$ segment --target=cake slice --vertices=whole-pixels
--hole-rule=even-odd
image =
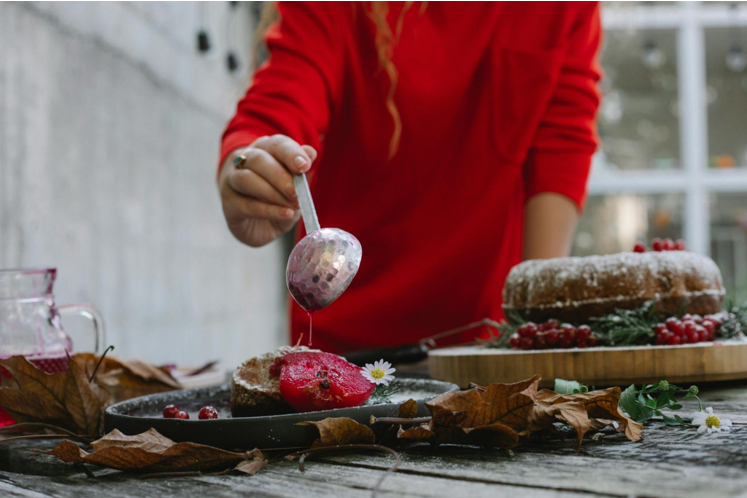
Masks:
[[[293,408],[283,399],[279,387],[279,372],[271,373],[271,367],[286,354],[292,352],[301,352],[320,351],[310,349],[304,346],[285,346],[276,350],[248,360],[236,368],[232,377],[231,388],[231,412],[233,417],[244,417],[274,415],[294,412]]]

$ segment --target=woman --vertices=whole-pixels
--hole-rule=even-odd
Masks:
[[[508,270],[522,259],[567,256],[575,226],[584,202],[591,156],[596,146],[594,119],[598,103],[600,24],[596,2],[476,2],[388,3],[293,3],[277,5],[281,20],[266,33],[270,59],[259,70],[224,134],[218,181],[227,223],[234,236],[250,246],[263,246],[292,229],[301,218],[290,174],[307,172],[321,225],[346,230],[361,240],[364,258],[352,286],[332,305],[314,316],[314,346],[332,352],[401,345],[486,317],[501,318],[501,289]],[[308,316],[294,303],[290,316],[293,342],[308,328]],[[247,158],[237,166],[233,160],[242,153]]]

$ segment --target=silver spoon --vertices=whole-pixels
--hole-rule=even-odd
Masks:
[[[336,228],[320,228],[306,176],[306,174],[294,175],[294,184],[307,235],[299,241],[290,254],[286,271],[287,287],[296,302],[309,313],[319,311],[333,302],[345,291],[358,271],[362,255],[362,248],[358,239],[346,231]]]

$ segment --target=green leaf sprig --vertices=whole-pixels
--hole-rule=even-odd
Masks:
[[[699,411],[702,411],[702,404],[698,396],[698,387],[692,386],[688,389],[684,389],[662,380],[657,384],[643,384],[640,390],[636,389],[635,385],[630,386],[622,392],[619,405],[631,418],[640,423],[645,423],[655,416],[660,416],[667,425],[679,426],[688,424],[680,416],[675,414],[673,418],[662,413],[662,409],[667,409],[675,411],[682,409],[681,401],[693,398],[698,401]],[[677,400],[677,395],[685,394]]]
[[[585,393],[589,391],[588,386],[582,384],[576,381],[572,381],[556,378],[555,381],[554,391],[559,394],[574,394]]]
[[[366,405],[385,404],[392,404],[391,396],[392,396],[400,391],[400,386],[396,380],[391,382],[388,386],[383,384],[377,385],[370,398],[366,401]]]

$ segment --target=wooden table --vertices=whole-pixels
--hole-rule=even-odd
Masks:
[[[484,497],[518,496],[575,498],[595,496],[616,497],[747,497],[747,382],[717,385],[707,389],[701,386],[702,397],[716,412],[734,423],[732,432],[699,436],[693,428],[669,427],[656,420],[644,427],[644,442],[627,443],[614,436],[595,441],[588,438],[577,455],[571,440],[565,442],[542,440],[527,443],[511,452],[467,447],[444,447],[434,449],[423,443],[398,450],[402,459],[400,470],[384,479],[378,495],[398,498],[407,496]],[[0,497],[57,498],[153,497],[159,498],[263,496],[316,498],[349,497],[368,497],[376,483],[393,461],[393,457],[383,454],[360,454],[308,459],[305,472],[300,472],[296,461],[276,463],[255,476],[233,475],[146,479],[106,469],[92,469],[96,477],[89,477],[79,468],[59,462],[51,457],[32,452],[31,448],[53,448],[57,440],[0,442]],[[681,413],[689,415],[696,406],[689,402]]]

